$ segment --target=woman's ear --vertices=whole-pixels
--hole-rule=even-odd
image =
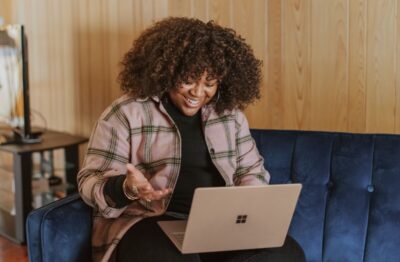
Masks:
[[[217,89],[217,91],[213,98],[210,102],[210,103],[217,104],[220,98],[220,91],[221,93],[220,88],[219,86]]]

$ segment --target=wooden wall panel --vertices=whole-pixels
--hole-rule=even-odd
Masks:
[[[231,0],[222,0],[218,1],[209,1],[209,4],[204,8],[208,8],[208,12],[209,16],[207,20],[212,19],[216,21],[218,23],[224,26],[232,27],[234,20],[233,21],[234,11],[234,6],[236,7],[235,10],[236,12],[238,9],[242,10],[243,4],[244,3],[246,2],[241,1],[236,1],[235,3]],[[239,15],[235,15],[235,16],[238,20],[243,17]]]
[[[183,16],[196,17],[206,21],[212,19],[223,25],[232,27],[253,46],[256,56],[263,60],[262,99],[245,110],[252,128],[319,130],[363,132],[400,133],[400,16],[400,0],[334,0],[330,1],[312,0],[140,0],[16,0],[0,0],[0,16],[6,17],[7,22],[24,23],[29,37],[31,96],[31,106],[46,118],[49,128],[88,136],[94,123],[105,107],[121,94],[116,80],[120,69],[119,63],[123,55],[131,46],[134,39],[154,21],[169,16]],[[33,113],[34,122],[38,125],[44,125],[38,114]]]
[[[388,0],[384,1],[368,1],[368,18],[367,25],[368,29],[367,44],[367,81],[366,114],[366,132],[377,132],[381,130],[392,134],[395,130],[396,94],[396,82],[395,67],[400,61],[396,61],[396,5],[397,1]]]
[[[283,35],[282,46],[284,50],[282,57],[282,66],[283,70],[282,83],[282,90],[284,98],[284,127],[291,129],[306,129],[312,124],[310,111],[311,73],[311,1],[305,0],[296,0],[294,1],[283,1],[282,15],[283,31]]]
[[[358,0],[354,1],[349,1],[349,66],[348,70],[349,80],[349,96],[348,101],[349,105],[348,110],[348,130],[352,130],[354,132],[365,132],[366,128],[366,68],[367,50],[366,46],[367,26],[367,3],[363,0]]]
[[[233,2],[233,5],[227,13],[227,19],[229,13],[230,24],[225,25],[232,27],[246,39],[252,45],[255,55],[264,62],[263,68],[262,68],[264,76],[268,74],[267,57],[264,57],[266,48],[269,48],[266,44],[268,31],[263,27],[258,26],[261,24],[267,24],[267,16],[265,15],[268,10],[266,1],[261,1],[257,0],[247,1],[246,2],[237,0]],[[246,112],[248,117],[249,122],[253,123],[253,127],[256,128],[266,124],[267,119],[272,119],[269,117],[265,117],[265,113],[267,113],[268,108],[260,108],[265,105],[266,94],[262,92],[263,94],[261,99],[258,104],[260,106],[250,106]],[[263,80],[262,86],[267,86],[267,77],[264,77]],[[276,47],[276,45],[271,45],[272,49]]]
[[[396,18],[397,16],[396,25],[396,73],[396,101],[395,122],[395,133],[399,134],[400,132],[400,17],[399,19],[400,11],[400,3],[396,1]]]
[[[14,16],[14,12],[12,0],[0,0],[0,17],[2,17],[4,23],[11,23],[14,19],[13,14]]]
[[[168,15],[175,16],[191,16],[192,10],[193,9],[192,6],[193,2],[190,0],[170,0],[168,6]]]
[[[311,30],[312,34],[311,39],[312,54],[311,61],[311,87],[310,97],[311,101],[310,114],[312,126],[318,130],[346,130],[347,124],[346,120],[347,114],[347,97],[348,93],[347,76],[347,60],[348,56],[347,39],[347,1],[339,0],[334,0],[330,1],[313,1],[311,9]]]
[[[264,64],[264,77],[262,97],[258,104],[250,106],[246,113],[249,115],[249,122],[252,127],[258,128],[273,127],[275,129],[280,129],[284,128],[283,122],[284,108],[282,85],[282,39],[281,16],[281,0],[272,0],[267,2],[265,8],[266,22],[265,35],[264,39],[265,43],[264,53],[262,57]]]

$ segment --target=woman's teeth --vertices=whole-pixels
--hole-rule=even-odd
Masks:
[[[185,99],[187,100],[189,104],[194,106],[198,105],[200,101],[199,100],[195,100],[187,98]]]

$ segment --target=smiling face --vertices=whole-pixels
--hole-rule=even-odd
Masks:
[[[204,72],[200,79],[197,82],[189,78],[177,88],[173,89],[169,91],[169,96],[172,102],[184,115],[188,116],[192,116],[194,115],[215,96],[218,86],[218,80],[214,78],[210,78],[206,72]]]

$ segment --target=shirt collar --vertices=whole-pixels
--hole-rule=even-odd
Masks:
[[[138,98],[135,100],[139,102],[144,102],[149,100],[150,99],[158,103],[161,101],[159,97],[157,96],[151,96],[153,97]]]

